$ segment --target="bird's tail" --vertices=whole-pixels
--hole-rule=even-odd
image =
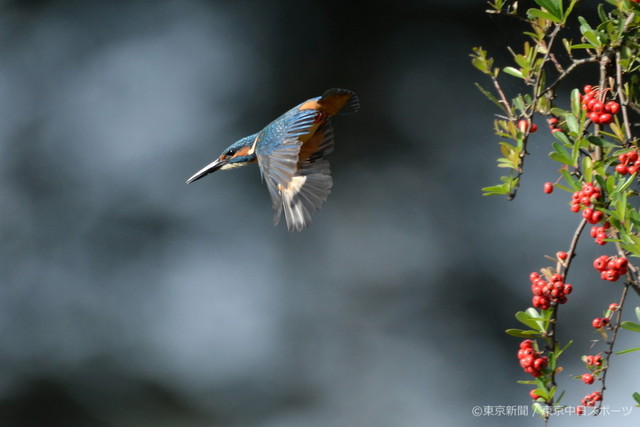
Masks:
[[[320,98],[318,102],[322,108],[330,117],[337,114],[342,115],[351,114],[356,112],[359,110],[360,106],[359,100],[357,96],[353,91],[346,89],[333,88],[326,91]]]

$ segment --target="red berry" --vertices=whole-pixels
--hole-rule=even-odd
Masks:
[[[557,124],[558,122],[558,118],[554,117],[552,117],[548,119],[547,122],[550,126],[553,126]]]
[[[619,270],[625,268],[628,264],[628,262],[626,258],[625,257],[621,257],[614,261],[615,268]]]
[[[564,294],[567,295],[571,294],[572,290],[573,289],[571,284],[565,284],[563,290]]]
[[[588,84],[583,87],[583,91],[586,95],[587,94],[591,93],[593,89],[592,85],[588,85]]]
[[[600,366],[602,363],[602,357],[600,355],[597,355],[593,356],[593,365],[598,366]]]
[[[603,326],[606,326],[610,323],[610,319],[608,317],[605,317],[601,318],[601,321]]]
[[[619,112],[620,108],[620,104],[615,101],[611,100],[613,101],[608,101],[605,105],[605,110],[612,114],[616,114]]]
[[[535,359],[533,365],[534,369],[539,370],[541,370],[545,368],[548,362],[548,358],[546,356],[542,356]]]
[[[594,378],[592,374],[588,373],[584,373],[581,378],[584,383],[588,385],[592,384],[594,382]]]
[[[534,400],[538,399],[539,398],[541,397],[535,393],[535,390],[537,389],[532,389],[529,393],[530,397]]]
[[[594,210],[590,218],[588,218],[588,222],[592,224],[595,224],[601,221],[603,217],[603,213],[600,211]]]
[[[523,133],[528,133],[526,132],[532,133],[536,131],[537,129],[537,125],[533,124],[531,124],[528,120],[522,119],[518,121],[517,125],[519,130]]]
[[[594,192],[595,188],[592,183],[585,183],[582,187],[581,191],[582,191],[583,196],[587,196],[587,197],[591,196]]]
[[[615,311],[619,309],[619,305],[616,303],[611,303],[609,306],[609,310],[614,311]]]
[[[521,367],[525,368],[532,367],[533,364],[536,359],[531,355],[528,355],[520,359],[520,363]]]
[[[602,103],[603,102],[597,101],[592,105],[592,110],[597,113],[602,114],[604,111],[604,104]]]
[[[526,348],[521,348],[518,353],[522,357],[518,357],[521,359],[527,356],[532,355],[530,356],[535,356],[535,351],[530,347]]]
[[[617,270],[616,270],[609,269],[602,272],[601,276],[604,280],[611,281],[617,281],[619,278],[619,274]]]
[[[638,171],[638,167],[634,165],[630,165],[632,166],[628,166],[628,173],[632,175],[636,173]]]
[[[566,260],[568,256],[567,252],[559,251],[556,253],[556,257],[561,260]]]
[[[600,123],[600,114],[594,111],[589,114],[589,117],[593,123],[598,124]]]
[[[600,318],[595,318],[594,320],[593,318],[592,324],[593,328],[598,329],[602,328],[603,326],[602,319]],[[521,362],[522,364],[522,359]]]
[[[622,163],[621,163],[617,165],[616,164],[615,171],[622,175],[626,175],[629,171],[628,172],[628,167]]]
[[[636,162],[638,159],[638,152],[636,151],[630,151],[632,152],[628,152],[627,155],[630,162]]]
[[[607,264],[609,260],[609,256],[604,255],[595,259],[593,265],[595,269],[602,272],[602,271],[606,270]]]
[[[593,356],[589,355],[586,355],[584,358],[585,363],[588,365],[592,365],[593,363]]]
[[[587,110],[591,112],[592,111],[593,111],[595,103],[599,102],[598,100],[592,97],[587,101],[586,106],[587,104]]]
[[[527,348],[532,348],[533,342],[532,340],[528,339],[526,339],[520,343],[520,348],[524,349]]]
[[[602,113],[599,118],[599,122],[602,124],[609,124],[613,121],[613,117],[611,114],[607,113]]]
[[[543,189],[544,193],[549,194],[551,194],[553,191],[554,187],[552,183],[550,182],[546,182],[543,187]]]

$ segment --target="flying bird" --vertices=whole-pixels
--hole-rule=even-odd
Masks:
[[[312,213],[321,207],[328,197],[333,184],[329,163],[325,158],[334,149],[334,136],[330,118],[336,115],[355,113],[359,108],[359,99],[353,91],[333,88],[328,90],[321,96],[309,99],[289,110],[258,132],[243,138],[230,145],[218,158],[197,172],[185,182],[188,184],[218,170],[227,170],[257,162],[263,178],[266,182],[271,197],[274,214],[274,225],[278,224],[283,211],[289,231],[300,231],[310,225]]]

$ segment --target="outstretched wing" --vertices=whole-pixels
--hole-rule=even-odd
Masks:
[[[272,200],[274,215],[274,224],[278,223],[283,210],[289,231],[299,231],[310,225],[312,212],[318,209],[328,197],[332,184],[329,163],[322,157],[330,152],[333,146],[333,130],[328,122],[319,127],[314,134],[303,143],[299,137],[308,134],[316,122],[318,112],[311,110],[303,110],[297,112],[280,135],[272,135],[268,144],[259,144],[256,151],[261,172],[266,181]],[[273,141],[273,136],[278,136],[281,142]],[[310,150],[306,147],[315,148]]]

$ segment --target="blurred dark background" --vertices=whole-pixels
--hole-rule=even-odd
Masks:
[[[471,47],[484,45],[504,66],[507,42],[517,50],[519,23],[485,14],[485,1],[323,1],[261,0],[51,1],[0,1],[0,426],[323,426],[542,425],[536,417],[472,417],[473,406],[529,406],[528,387],[514,383],[524,378],[515,356],[518,340],[503,334],[506,328],[518,326],[512,314],[530,304],[528,273],[549,264],[543,255],[566,249],[579,217],[568,210],[566,193],[542,194],[542,183],[557,178],[556,166],[545,161],[550,137],[544,128],[532,140],[522,192],[514,202],[481,196],[480,188],[499,181],[495,160],[499,154],[491,123],[495,109],[472,85],[489,82],[469,64]],[[294,105],[331,87],[352,88],[362,100],[359,114],[335,119],[336,149],[331,159],[335,185],[332,194],[308,231],[291,235],[283,225],[273,228],[270,198],[256,167],[215,174],[187,187],[183,181],[232,142],[256,131]],[[571,269],[575,291],[562,311],[561,339],[575,338],[560,379],[568,391],[563,403],[575,405],[593,389],[569,377],[583,373],[578,357],[591,351],[590,321],[618,297],[617,288],[610,287],[611,302],[601,297],[605,289],[590,267],[592,254],[608,253],[587,240],[578,247],[583,262]],[[608,379],[610,408],[632,407],[634,354],[618,357]],[[552,422],[564,425],[637,425],[640,409],[630,414],[586,419],[566,416]],[[505,77],[506,89],[518,91],[518,81]],[[618,348],[634,344],[624,334]]]

